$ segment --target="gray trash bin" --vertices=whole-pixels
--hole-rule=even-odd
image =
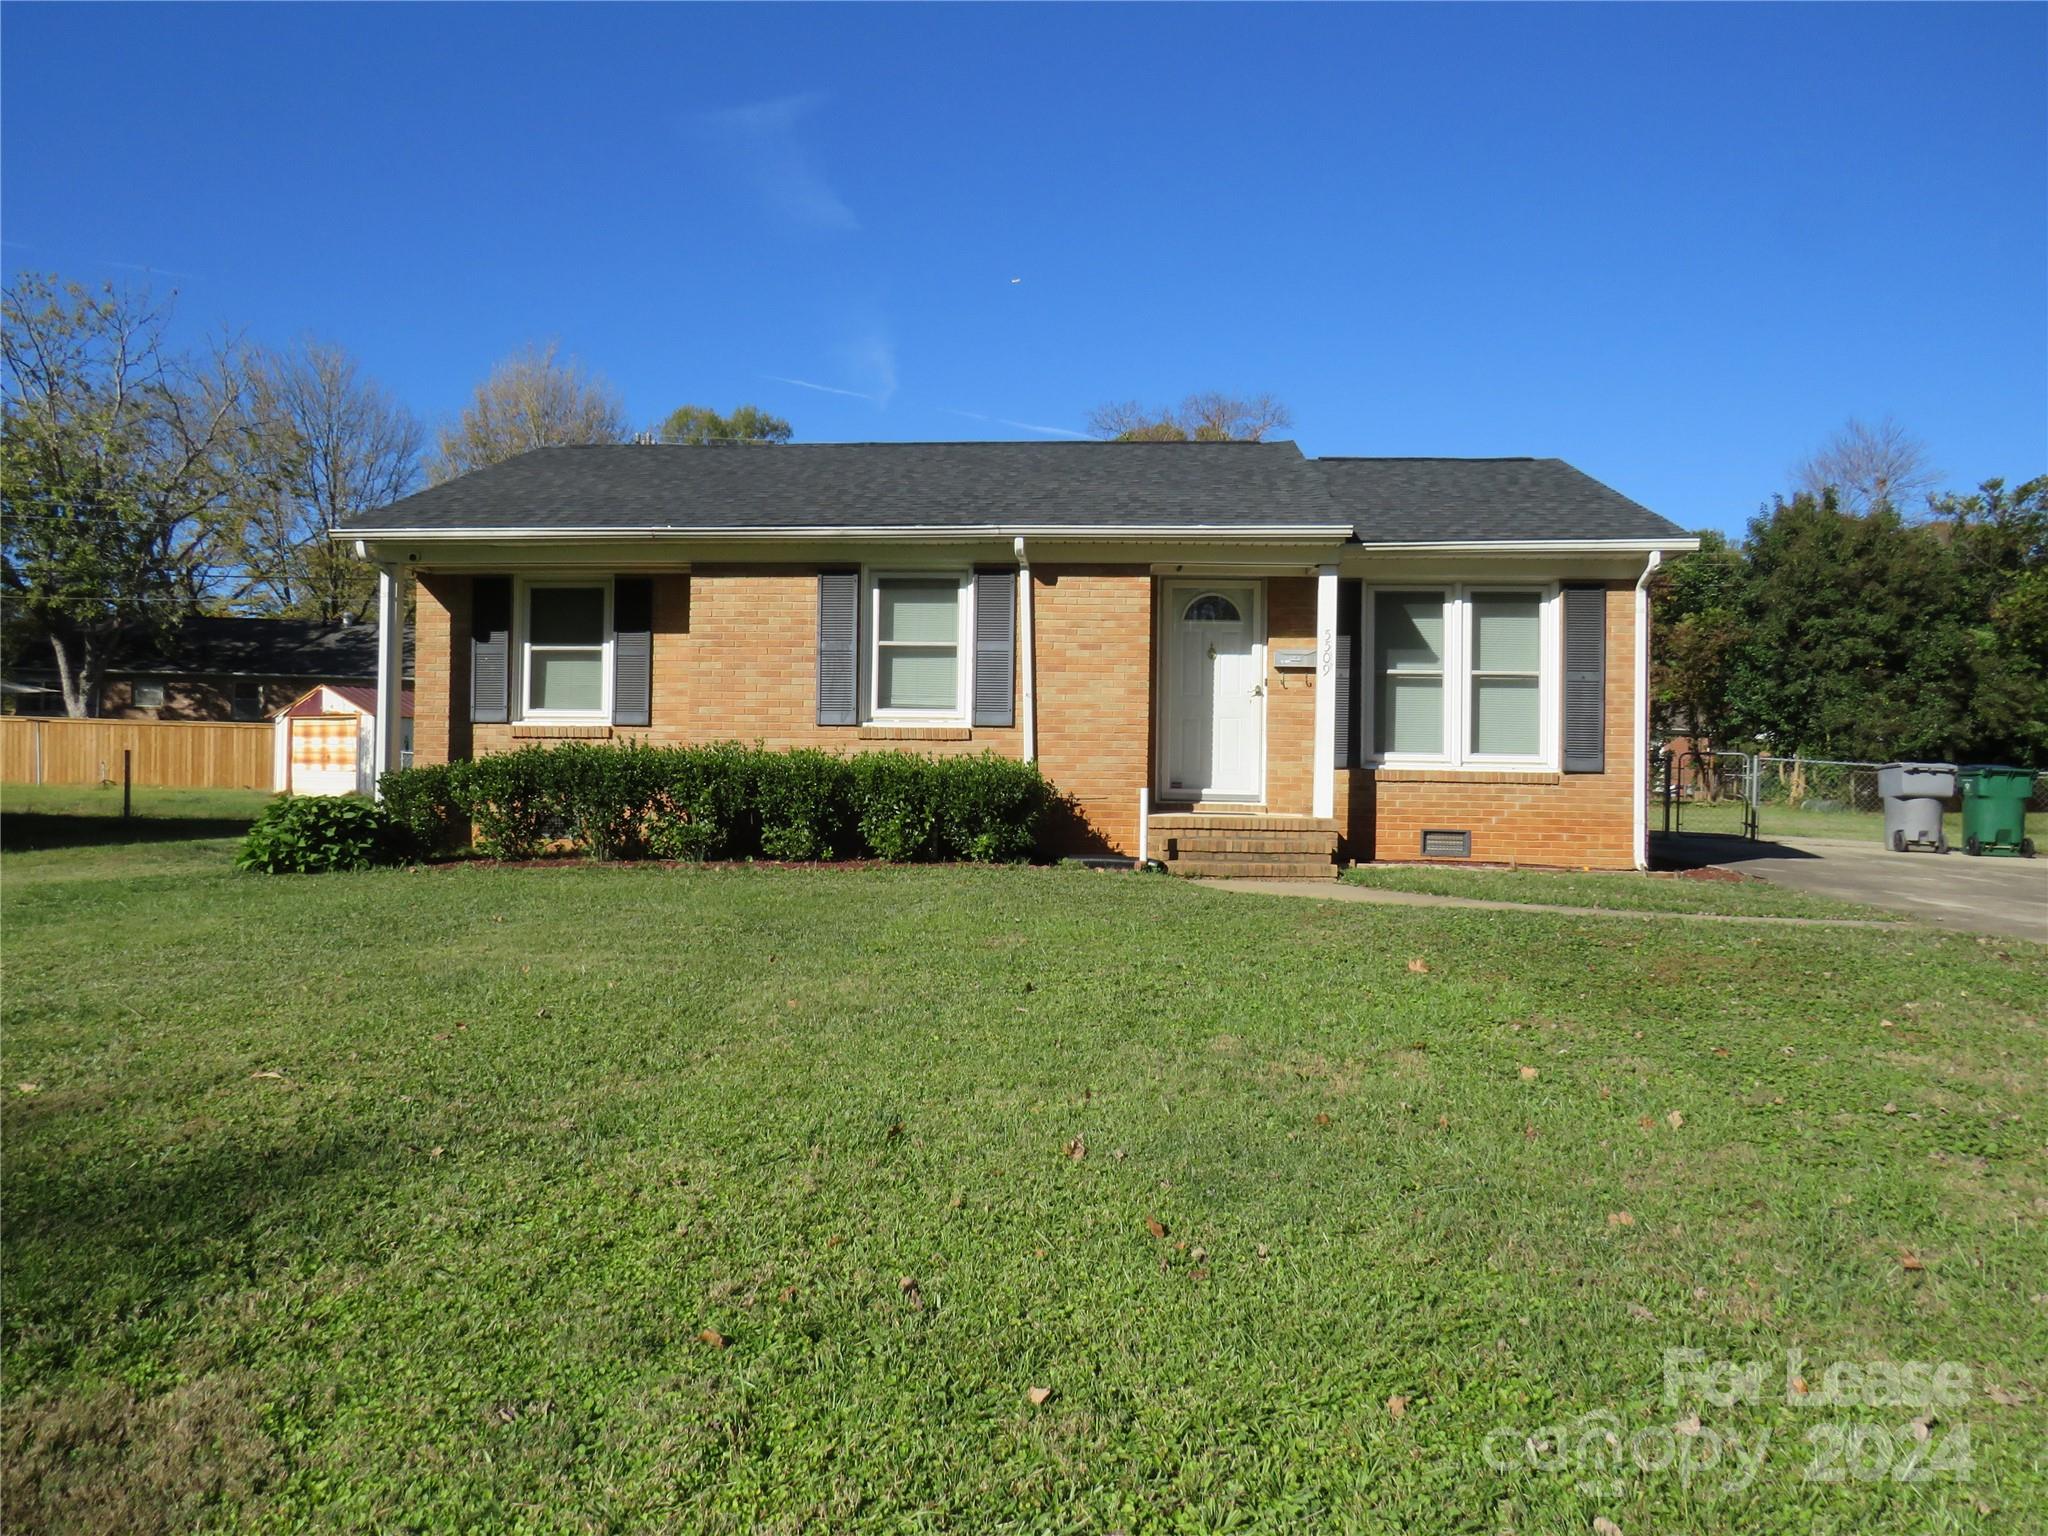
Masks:
[[[1900,853],[1912,848],[1927,848],[1940,853],[1947,852],[1942,820],[1947,801],[1955,795],[1957,770],[1953,764],[1894,762],[1879,767],[1878,787],[1884,803],[1884,830],[1886,845]]]

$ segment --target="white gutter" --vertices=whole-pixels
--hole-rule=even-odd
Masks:
[[[1019,707],[1022,730],[1022,755],[1025,762],[1036,762],[1035,705],[1035,662],[1033,636],[1033,585],[1025,538],[1020,535],[1015,538],[1013,548],[1018,564],[1019,643],[1021,652],[1019,671]]]
[[[1634,725],[1634,809],[1632,822],[1635,867],[1640,870],[1648,870],[1647,757],[1648,748],[1650,612],[1647,583],[1662,562],[1662,552],[1653,550],[1649,555],[1644,571],[1635,584]]]
[[[428,542],[571,542],[594,539],[716,539],[730,541],[796,541],[814,539],[851,539],[877,541],[1037,537],[1041,538],[1137,542],[1173,537],[1204,542],[1260,541],[1274,539],[1349,540],[1350,525],[1193,525],[1153,526],[1118,524],[1114,525],[924,525],[879,528],[872,525],[800,527],[694,526],[687,527],[605,526],[532,528],[440,528],[356,527],[335,531],[331,536],[338,540]]]
[[[1699,539],[1689,536],[1661,539],[1603,540],[1583,539],[1535,540],[1493,540],[1398,542],[1362,541],[1355,547],[1374,553],[1428,553],[1593,554],[1674,553],[1690,552],[1699,549]]]

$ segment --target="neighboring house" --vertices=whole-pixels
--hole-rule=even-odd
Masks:
[[[371,794],[375,781],[375,726],[379,703],[375,688],[364,684],[323,684],[310,689],[274,716],[273,784],[285,794]],[[401,764],[409,764],[414,696],[410,685],[402,693]]]
[[[121,647],[103,677],[94,713],[103,718],[149,720],[268,721],[317,683],[375,685],[377,639],[376,626],[279,618],[191,615],[162,637],[140,636]],[[20,713],[62,714],[64,706],[50,667],[15,670],[12,680],[44,690],[19,700]]]
[[[1331,854],[1626,867],[1644,856],[1646,574],[1661,557],[1696,545],[1675,525],[1556,459],[1322,459],[1280,444],[969,443],[805,445],[753,448],[630,445],[541,449],[418,493],[343,530],[384,572],[382,611],[395,616],[406,569],[418,574],[416,760],[431,763],[563,738],[982,752],[1034,759],[1072,803],[1065,848],[1176,859],[1183,867],[1330,873]]]

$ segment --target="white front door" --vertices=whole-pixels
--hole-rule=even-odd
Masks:
[[[1258,801],[1263,793],[1264,666],[1257,583],[1169,584],[1163,611],[1164,701],[1164,782],[1160,789],[1164,798]]]

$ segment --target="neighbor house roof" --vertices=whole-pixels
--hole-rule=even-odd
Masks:
[[[377,657],[377,627],[373,624],[343,624],[284,618],[196,615],[185,617],[165,637],[138,640],[122,647],[108,671],[123,675],[224,675],[319,679],[375,678]],[[411,634],[404,636],[409,661]]]
[[[979,442],[685,446],[641,444],[541,448],[438,485],[343,524],[344,535],[437,537],[601,533],[750,534],[961,532],[1298,533],[1384,543],[1684,540],[1680,528],[1557,459],[1305,459],[1294,443]]]
[[[1561,540],[1658,540],[1686,536],[1680,527],[1557,458],[1363,458],[1331,457],[1311,461],[1359,542],[1367,544],[1493,542]]]

